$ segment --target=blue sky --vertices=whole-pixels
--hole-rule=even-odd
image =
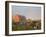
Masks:
[[[15,13],[18,12],[18,14],[25,16],[26,18],[30,18],[34,20],[37,20],[41,18],[41,7],[37,7],[29,6],[20,6],[12,5],[12,14],[13,16],[17,14]]]

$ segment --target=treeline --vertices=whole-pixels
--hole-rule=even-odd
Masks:
[[[37,30],[41,29],[41,20],[35,20],[35,21],[30,19],[26,19],[26,17],[25,16],[21,16],[21,18],[19,15],[20,19],[19,20],[21,21],[17,22],[12,21],[12,29],[13,31],[20,30]]]

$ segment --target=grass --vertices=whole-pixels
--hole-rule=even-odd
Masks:
[[[24,30],[33,30],[33,27],[31,26],[27,26],[21,25],[19,26],[15,25],[12,27],[12,31]]]

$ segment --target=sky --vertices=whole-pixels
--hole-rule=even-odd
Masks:
[[[12,14],[13,16],[17,14],[23,15],[24,16],[28,19],[29,18],[34,20],[38,20],[41,19],[41,7],[37,7],[31,6],[20,6],[12,5]]]

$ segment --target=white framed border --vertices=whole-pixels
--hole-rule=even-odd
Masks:
[[[28,4],[16,3],[9,3],[9,34],[21,34],[32,33],[40,33],[44,32],[44,17],[43,19],[44,15],[44,9],[43,11],[44,7],[44,6],[40,4]],[[41,30],[31,30],[19,31],[12,31],[12,10],[11,12],[12,8],[11,6],[13,5],[22,6],[30,6],[41,7]]]

